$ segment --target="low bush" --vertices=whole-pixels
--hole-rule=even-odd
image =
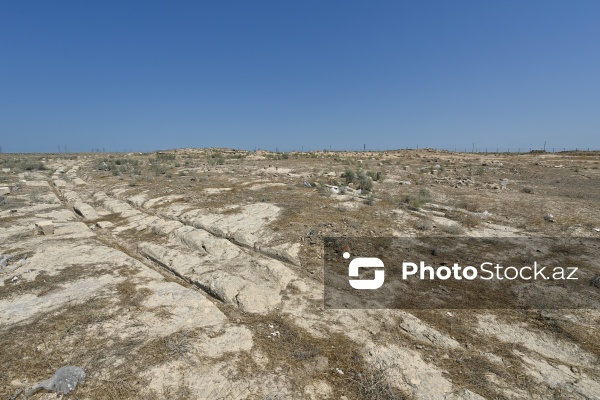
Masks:
[[[361,173],[358,178],[359,182],[359,187],[362,191],[366,191],[370,192],[372,190],[373,184],[373,180],[368,175]]]

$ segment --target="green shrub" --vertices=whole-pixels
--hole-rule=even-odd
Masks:
[[[345,179],[347,184],[349,184],[355,182],[356,178],[356,175],[354,171],[348,168],[343,174],[342,177]]]
[[[423,203],[421,199],[410,194],[406,194],[401,198],[401,203],[410,210],[417,211],[420,209]]]
[[[153,163],[150,168],[155,174],[156,175],[165,175],[168,169],[167,167],[161,164]]]
[[[318,193],[324,196],[330,196],[331,194],[331,190],[327,187],[323,181],[319,181],[317,185],[317,189]]]
[[[368,176],[374,181],[383,181],[384,176],[383,172],[379,171],[367,171],[367,176]]]
[[[359,188],[363,191],[371,191],[373,186],[373,180],[367,175],[361,173],[359,176]]]
[[[44,163],[40,162],[36,162],[26,161],[21,164],[20,168],[27,171],[40,170],[46,170]]]

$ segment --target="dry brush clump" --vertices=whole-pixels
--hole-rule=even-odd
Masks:
[[[423,231],[423,232],[431,230],[433,227],[433,223],[429,220],[425,218],[419,218],[415,223],[414,227],[419,231]]]
[[[523,193],[529,194],[533,194],[534,192],[533,188],[529,187],[524,187],[522,190]]]
[[[457,208],[465,210],[469,212],[479,212],[481,208],[481,206],[478,200],[469,199],[465,198],[460,198],[452,202],[452,205],[456,207]]]
[[[401,400],[410,398],[406,394],[402,392],[395,387],[389,377],[389,373],[394,367],[389,366],[384,362],[380,362],[376,365],[366,364],[360,355],[354,357],[362,368],[354,370],[349,374],[349,385],[356,387],[360,399],[371,400]]]
[[[485,217],[478,215],[474,213],[462,211],[458,209],[453,209],[445,213],[446,218],[453,220],[460,226],[468,228],[474,228],[480,225]]]
[[[465,233],[465,231],[463,227],[456,223],[451,224],[443,225],[441,227],[442,232],[453,235],[461,235]]]

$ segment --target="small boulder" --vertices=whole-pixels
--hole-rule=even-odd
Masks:
[[[35,224],[36,232],[37,234],[50,235],[54,234],[54,226],[52,221],[40,221]]]
[[[340,191],[338,186],[330,185],[324,185],[332,192],[330,193],[336,194],[340,194]]]
[[[79,384],[85,383],[86,374],[82,368],[75,366],[65,366],[58,369],[52,377],[37,384],[27,393],[26,398],[28,398],[36,392],[40,390],[46,390],[55,392],[58,395],[65,395],[74,390],[77,386]]]

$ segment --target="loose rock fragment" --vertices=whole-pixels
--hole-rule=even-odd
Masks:
[[[53,221],[40,221],[35,224],[37,234],[50,235],[54,234],[54,226],[52,222]]]
[[[58,394],[67,394],[75,389],[78,383],[84,383],[86,375],[82,368],[75,366],[65,366],[58,369],[52,377],[37,384],[28,392],[26,398],[28,398],[37,391],[43,389],[52,391]]]

